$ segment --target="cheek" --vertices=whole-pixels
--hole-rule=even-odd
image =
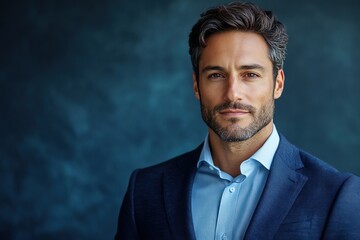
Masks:
[[[274,93],[273,86],[268,86],[270,87],[260,87],[257,89],[253,91],[249,92],[249,93],[247,96],[249,103],[255,106],[260,106],[269,101],[274,99]]]
[[[215,103],[221,101],[222,97],[221,91],[221,87],[209,86],[206,87],[200,86],[200,95],[202,103],[208,105],[217,104]]]
[[[208,108],[212,108],[214,104],[214,98],[206,92],[207,93],[203,92],[201,94],[200,100],[202,105],[206,106]]]

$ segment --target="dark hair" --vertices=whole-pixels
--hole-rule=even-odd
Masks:
[[[236,2],[231,3],[212,8],[202,13],[199,20],[193,27],[189,37],[189,53],[191,56],[192,66],[197,78],[199,77],[199,72],[198,65],[202,50],[206,45],[206,39],[210,36],[217,33],[234,30],[255,32],[261,35],[265,40],[269,48],[269,57],[273,64],[274,76],[277,76],[277,70],[282,69],[285,58],[286,51],[286,47],[288,40],[288,36],[282,23],[278,21],[271,11],[264,11],[254,4],[250,3]]]

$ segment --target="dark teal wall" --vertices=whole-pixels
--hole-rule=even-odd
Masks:
[[[114,235],[119,207],[131,172],[136,168],[154,164],[193,148],[201,142],[206,133],[192,89],[191,66],[187,51],[187,37],[191,27],[202,10],[221,1],[145,1],[104,1],[31,1],[2,3],[0,10],[0,110],[0,239],[109,239]],[[290,40],[285,68],[286,76],[286,88],[283,97],[277,103],[275,120],[277,127],[290,141],[341,169],[360,174],[360,67],[360,15],[357,1],[265,1],[255,1],[265,8],[272,8],[288,29]]]

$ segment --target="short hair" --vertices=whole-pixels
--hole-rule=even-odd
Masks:
[[[191,57],[192,66],[197,78],[199,77],[199,62],[202,50],[206,45],[206,40],[212,35],[223,32],[234,30],[254,32],[261,35],[266,42],[269,48],[269,57],[273,65],[274,74],[275,78],[278,70],[283,68],[286,52],[286,46],[288,41],[288,37],[284,25],[279,21],[276,18],[271,11],[265,11],[261,9],[253,3],[239,2],[234,2],[222,5],[217,7],[211,8],[201,14],[199,20],[193,27],[189,36],[189,53]]]

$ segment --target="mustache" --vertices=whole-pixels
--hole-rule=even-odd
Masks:
[[[254,107],[250,105],[238,102],[225,102],[223,103],[218,105],[214,107],[213,111],[216,112],[217,112],[228,109],[239,109],[249,111],[250,113],[254,113],[256,111],[255,107]]]

